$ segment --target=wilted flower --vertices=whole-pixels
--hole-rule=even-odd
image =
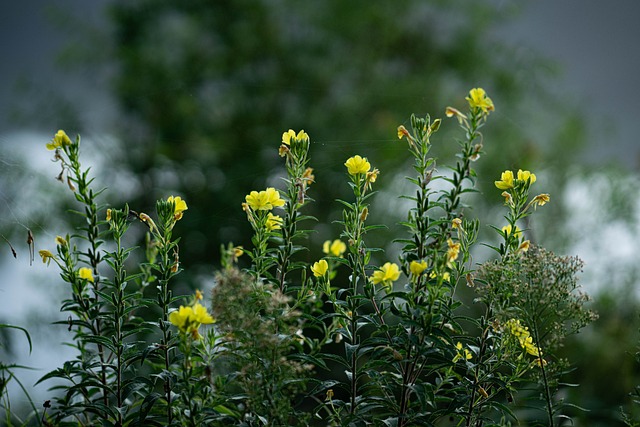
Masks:
[[[371,189],[371,183],[374,183],[377,179],[378,176],[380,172],[377,168],[374,168],[373,170],[366,173],[366,179],[367,187]]]
[[[505,199],[505,204],[511,206],[513,205],[513,199],[512,195],[508,192],[507,191],[503,191],[501,194]]]
[[[550,201],[550,197],[549,194],[544,193],[538,195],[534,198],[532,202],[534,205],[534,207],[541,206],[543,206]]]
[[[50,262],[54,257],[53,253],[47,250],[41,250],[38,252],[42,259],[43,263],[45,263],[48,265]]]
[[[526,252],[528,251],[530,246],[530,241],[528,240],[526,240],[522,242],[518,248],[517,252]]]
[[[410,138],[410,135],[407,129],[402,125],[400,125],[399,127],[398,125],[397,131],[398,139],[402,139],[404,137]]]

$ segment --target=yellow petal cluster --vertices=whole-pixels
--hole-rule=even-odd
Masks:
[[[457,343],[455,347],[457,351],[457,352],[452,361],[455,363],[459,360],[469,360],[472,358],[472,354],[469,349],[463,347],[462,343],[458,342]]]
[[[83,267],[78,270],[78,277],[86,280],[93,283],[94,281],[94,277],[91,269],[86,267]]]
[[[259,192],[257,191],[253,191],[248,195],[245,198],[247,204],[253,211],[260,210],[271,210],[275,207],[283,206],[285,202],[281,199],[278,191],[274,187],[270,187],[265,190]]]
[[[515,230],[512,230],[512,227],[509,223],[500,229],[507,235],[505,236],[509,236],[513,234],[515,237],[519,239],[522,235],[522,233],[521,229],[517,226],[515,226]]]
[[[307,140],[309,139],[308,135],[304,130],[300,130],[297,135],[292,129],[287,130],[289,131],[283,133],[282,136],[282,143],[286,145],[291,145],[291,140],[294,139],[300,141]]]
[[[502,171],[501,178],[499,181],[495,181],[495,185],[498,189],[502,190],[506,190],[510,189],[514,187],[514,175],[512,171],[511,170],[507,170],[503,172]]]
[[[477,108],[481,109],[485,113],[487,113],[494,110],[494,105],[492,100],[486,94],[485,90],[481,88],[474,88],[470,90],[469,95],[465,99],[468,101],[470,108],[474,109]]]
[[[322,260],[316,262],[311,266],[311,270],[314,276],[317,277],[323,277],[326,275],[329,268],[328,263],[326,260],[322,259]]]
[[[180,308],[170,313],[169,320],[173,325],[177,327],[180,332],[191,335],[193,339],[199,339],[200,337],[198,330],[201,324],[211,324],[215,321],[207,311],[208,310],[197,301],[193,306],[180,306]]]
[[[447,241],[448,246],[447,255],[447,263],[451,263],[457,259],[458,258],[461,246],[460,243],[454,243],[450,237]]]
[[[536,175],[532,173],[529,171],[524,171],[520,169],[519,169],[517,173],[517,179],[521,181],[527,182],[530,184],[532,184],[536,182]]]
[[[49,150],[53,150],[56,149],[61,148],[65,146],[71,145],[71,140],[63,130],[59,130],[54,136],[51,142],[47,143],[45,147]]]
[[[183,215],[183,212],[187,210],[188,208],[186,203],[182,198],[178,196],[174,197],[175,196],[169,196],[167,200],[167,202],[172,203],[174,203],[174,218],[176,221],[181,219]]]
[[[347,160],[344,164],[347,168],[350,175],[354,175],[361,174],[369,172],[371,166],[367,159],[362,157],[358,155],[355,155]]]
[[[398,264],[386,262],[385,264],[372,274],[371,279],[372,284],[378,284],[382,283],[386,286],[390,286],[393,281],[399,280],[400,272]]]
[[[277,215],[274,215],[270,212],[269,211],[265,224],[266,229],[269,231],[279,230],[280,229],[283,222],[283,218]]]
[[[331,255],[335,257],[339,257],[343,255],[347,248],[345,243],[338,239],[332,241],[328,240],[323,243],[323,249],[322,249],[325,254]]]
[[[505,324],[505,329],[512,335],[518,339],[520,345],[527,353],[536,357],[540,357],[540,353],[538,347],[534,342],[527,327],[523,326],[519,319],[509,319]]]
[[[427,264],[425,260],[420,261],[412,260],[410,264],[409,269],[411,273],[414,277],[417,277],[424,272],[424,271],[427,267]]]

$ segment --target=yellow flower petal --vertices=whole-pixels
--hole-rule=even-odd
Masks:
[[[311,270],[315,277],[323,277],[325,276],[327,272],[329,267],[327,261],[323,259],[321,260],[316,262],[311,266]]]
[[[369,172],[370,168],[370,164],[367,159],[362,157],[358,155],[355,155],[347,160],[344,164],[347,168],[350,175],[354,175],[361,174]]]
[[[78,277],[86,280],[93,283],[94,281],[94,277],[91,269],[86,267],[83,267],[78,270]]]

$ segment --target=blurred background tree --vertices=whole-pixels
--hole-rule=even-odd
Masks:
[[[561,144],[540,145],[531,140],[531,119],[522,113],[524,97],[528,108],[535,108],[535,102],[548,102],[539,74],[545,71],[536,58],[515,56],[515,49],[490,35],[492,26],[516,12],[516,7],[453,1],[345,2],[335,1],[304,3],[292,1],[177,2],[157,0],[134,2],[115,2],[110,9],[113,25],[113,87],[124,118],[116,128],[127,147],[125,164],[138,178],[138,199],[132,202],[144,209],[169,191],[182,193],[191,206],[183,244],[185,262],[198,265],[216,262],[219,243],[247,244],[249,230],[239,206],[248,191],[277,184],[283,166],[276,152],[283,130],[304,128],[313,139],[312,162],[317,178],[311,196],[317,198],[314,214],[326,224],[335,200],[349,189],[344,183],[342,160],[357,152],[370,158],[390,184],[394,170],[405,164],[404,146],[396,141],[395,128],[413,113],[441,116],[447,103],[463,104],[466,93],[472,86],[484,86],[496,102],[499,117],[487,130],[486,159],[478,163],[483,184],[491,183],[498,169],[547,165],[560,161],[581,140],[573,135]],[[442,139],[443,158],[457,149],[446,134]],[[321,228],[317,242],[336,236]],[[561,126],[572,126],[570,119]]]
[[[557,71],[555,65],[536,55],[512,45],[493,30],[518,14],[520,2],[480,2],[432,0],[298,2],[291,0],[182,1],[154,0],[108,2],[109,26],[106,33],[79,25],[68,25],[78,41],[63,53],[63,62],[95,78],[108,80],[119,114],[110,127],[114,139],[101,142],[103,165],[113,167],[103,174],[109,202],[116,207],[127,201],[134,210],[151,211],[157,198],[180,194],[190,206],[180,226],[184,287],[200,288],[218,262],[220,244],[232,243],[249,246],[251,230],[240,207],[246,193],[279,183],[283,164],[277,153],[282,131],[305,129],[312,139],[311,163],[317,180],[308,194],[316,200],[308,213],[320,219],[310,242],[315,259],[324,240],[337,238],[335,200],[348,192],[342,162],[352,154],[362,154],[381,170],[380,186],[396,186],[407,170],[405,145],[396,139],[396,126],[407,123],[411,113],[443,117],[446,104],[463,109],[465,95],[471,87],[484,87],[497,107],[484,130],[485,154],[476,164],[482,196],[473,200],[480,204],[472,214],[500,226],[502,198],[492,185],[502,169],[529,169],[539,174],[540,187],[552,194],[552,202],[531,226],[534,239],[558,252],[567,247],[572,230],[563,226],[568,216],[559,200],[584,144],[587,126],[581,112],[553,94],[547,84]],[[56,108],[46,107],[58,127],[85,135],[94,133],[93,124],[84,122],[72,99],[56,93]],[[576,381],[580,383],[578,402],[599,402],[599,380],[593,360],[577,356],[572,346],[567,356],[579,362]],[[392,202],[379,198],[372,221],[390,225],[389,232],[377,234],[376,245],[385,246],[399,232]],[[454,120],[446,122],[435,141],[442,171],[457,148],[453,140],[457,127]],[[604,425],[611,425],[630,385],[623,384],[603,413]],[[585,341],[577,341],[575,348],[597,348],[608,327],[593,328]],[[63,203],[46,215],[33,214],[30,220],[51,229],[50,219],[69,207]],[[629,364],[617,375],[638,379],[637,366]],[[21,189],[5,185],[5,200],[13,200]],[[636,327],[620,333],[633,342]],[[5,183],[17,180],[3,172]],[[38,117],[26,114],[25,119],[36,122]],[[3,234],[16,237],[11,230],[2,230]],[[603,311],[617,319],[615,310]]]

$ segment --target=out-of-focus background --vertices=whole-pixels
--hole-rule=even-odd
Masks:
[[[82,136],[83,155],[100,185],[105,185],[104,202],[117,208],[127,202],[137,211],[151,211],[157,198],[180,194],[190,205],[181,225],[181,289],[209,288],[222,243],[249,245],[250,231],[239,205],[249,191],[279,184],[282,169],[277,150],[283,130],[305,128],[312,140],[311,162],[317,181],[310,194],[316,201],[310,213],[320,219],[310,240],[313,260],[324,240],[337,238],[335,199],[347,193],[342,162],[353,154],[365,155],[381,172],[381,192],[397,192],[408,167],[406,149],[396,138],[396,126],[407,123],[411,113],[443,118],[446,105],[464,108],[464,98],[471,87],[484,87],[497,106],[484,130],[485,153],[475,166],[481,195],[473,200],[487,240],[492,238],[489,224],[501,225],[501,198],[492,185],[502,169],[528,169],[538,174],[538,188],[551,194],[552,202],[536,213],[530,225],[533,240],[557,252],[579,256],[587,263],[581,280],[601,318],[567,344],[564,351],[576,368],[566,379],[582,386],[565,390],[566,399],[590,410],[570,412],[578,426],[620,426],[620,406],[630,411],[628,394],[640,381],[640,372],[634,356],[638,339],[638,271],[640,146],[637,141],[640,97],[639,4],[633,0],[444,1],[434,0],[297,2],[290,0],[239,0],[231,2],[144,0],[134,2],[114,0],[36,0],[4,4],[0,21],[0,232],[18,251],[17,260],[0,240],[0,322],[27,326],[34,339],[34,351],[29,354],[20,335],[3,331],[3,359],[36,368],[21,372],[24,384],[41,400],[47,399],[47,386],[32,386],[36,379],[72,355],[62,344],[67,328],[50,325],[60,318],[59,303],[64,291],[53,266],[47,268],[37,259],[30,265],[26,238],[28,228],[35,234],[35,249],[54,249],[54,237],[73,231],[65,212],[75,204],[67,187],[54,179],[59,171],[44,146],[58,129]],[[403,219],[384,196],[371,207],[374,220],[389,225],[389,234],[380,234],[378,244],[393,253],[390,236],[403,230],[393,224]],[[448,120],[433,142],[441,165],[453,162],[457,127]]]

